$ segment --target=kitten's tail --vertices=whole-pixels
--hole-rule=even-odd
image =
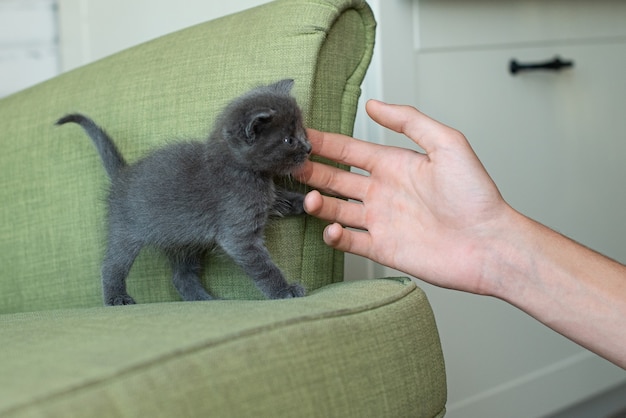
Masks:
[[[126,166],[126,162],[110,136],[90,118],[80,114],[70,114],[63,117],[56,122],[57,125],[62,125],[69,122],[75,123],[81,126],[84,130],[91,138],[98,151],[108,175],[111,179],[117,174],[120,169]]]

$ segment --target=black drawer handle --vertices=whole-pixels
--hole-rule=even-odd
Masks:
[[[555,58],[549,61],[534,63],[521,63],[514,59],[511,60],[509,64],[509,69],[510,73],[514,75],[522,71],[534,71],[539,70],[560,71],[560,70],[573,67],[574,63],[573,61],[562,60],[560,57],[556,56]]]

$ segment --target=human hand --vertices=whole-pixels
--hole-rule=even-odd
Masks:
[[[424,154],[401,148],[377,145],[340,135],[309,131],[314,154],[367,170],[369,176],[351,173],[320,163],[308,162],[298,176],[299,180],[330,194],[355,199],[347,201],[313,191],[306,196],[304,206],[308,213],[333,222],[324,231],[324,242],[338,249],[361,255],[439,286],[481,294],[488,294],[509,302],[553,329],[620,366],[626,369],[626,329],[623,324],[626,316],[626,267],[583,246],[517,212],[506,203],[462,134],[427,117],[412,107],[391,105],[370,100],[367,110],[371,118],[383,126],[406,135],[425,150]]]
[[[461,133],[431,119],[409,106],[388,105],[377,101],[368,101],[367,112],[373,120],[385,127],[404,134],[424,149],[425,154],[402,148],[378,145],[336,134],[308,131],[314,154],[368,171],[369,176],[351,173],[319,163],[309,162],[298,175],[300,180],[333,196],[347,197],[355,201],[346,201],[312,191],[305,198],[305,210],[310,214],[335,223],[326,227],[324,241],[332,247],[366,257],[387,266],[403,271],[439,286],[479,293],[491,293],[492,283],[485,283],[489,243],[505,226],[514,211],[507,205],[465,138]],[[345,229],[344,225],[358,230]]]

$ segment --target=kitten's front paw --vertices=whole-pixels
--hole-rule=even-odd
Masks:
[[[126,294],[127,295],[117,295],[110,297],[105,300],[105,305],[110,306],[125,305],[129,305],[136,304],[136,303],[132,297]]]
[[[279,292],[276,298],[281,299],[301,297],[305,296],[306,292],[305,288],[301,284],[292,284],[287,287]]]
[[[304,200],[305,196],[304,195],[300,195],[298,196],[292,200],[291,204],[292,206],[291,215],[300,215],[305,213],[304,206]]]
[[[305,195],[293,192],[282,191],[277,198],[271,212],[272,216],[287,216],[300,215],[305,213],[304,204]]]

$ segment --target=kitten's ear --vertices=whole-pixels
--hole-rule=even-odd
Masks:
[[[279,93],[287,94],[288,95],[291,91],[294,85],[294,80],[292,79],[283,79],[272,85],[273,88]]]
[[[252,143],[255,139],[258,134],[264,126],[270,123],[276,111],[269,108],[259,109],[252,113],[246,125],[245,130],[246,139],[248,143]]]

